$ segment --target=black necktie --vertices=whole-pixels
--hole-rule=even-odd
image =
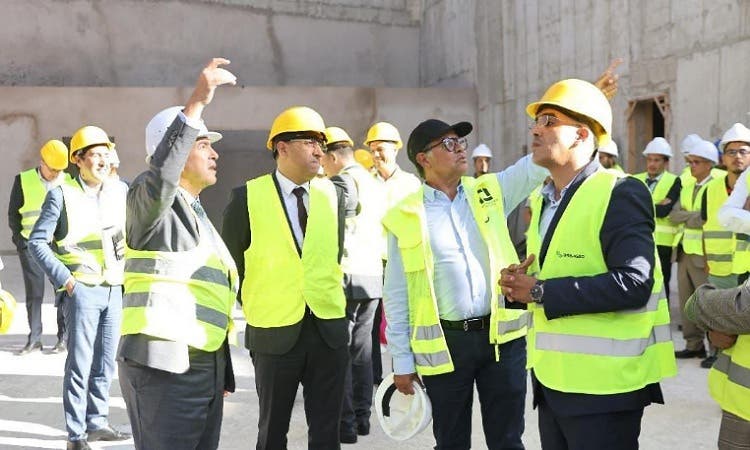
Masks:
[[[650,188],[654,187],[653,186],[657,181],[657,179],[649,178],[648,178],[646,182],[648,187]]]
[[[297,187],[291,192],[296,196],[297,200],[298,217],[299,223],[303,236],[304,236],[306,229],[308,215],[303,200],[303,196],[305,192],[305,189],[301,187]]]

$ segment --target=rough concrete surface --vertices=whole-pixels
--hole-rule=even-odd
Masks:
[[[33,449],[63,449],[66,437],[61,395],[64,354],[49,354],[48,350],[23,357],[13,354],[25,344],[28,331],[24,303],[19,303],[18,314],[8,335],[0,336],[0,448],[10,450]],[[721,411],[709,397],[706,384],[706,370],[699,367],[697,359],[678,361],[679,371],[677,377],[665,381],[662,385],[667,404],[648,407],[645,412],[640,442],[642,450],[678,449],[683,450],[715,449]],[[226,400],[220,449],[246,449],[254,447],[257,432],[258,408],[252,367],[246,351],[235,347],[232,351],[238,390]],[[343,445],[342,449],[428,449],[435,445],[429,429],[408,442],[394,442],[384,435],[374,416],[370,435],[359,439],[356,445]],[[288,436],[290,449],[306,449],[306,425],[300,388]],[[0,274],[3,287],[13,293],[20,302],[24,299],[19,260],[14,256],[4,256],[5,269]],[[116,378],[111,389],[110,421],[117,428],[129,430],[128,418]],[[528,395],[524,441],[528,449],[540,449],[536,411],[531,410],[531,396]],[[55,311],[48,291],[43,313],[45,348],[55,344]],[[472,440],[474,448],[485,448],[477,399],[475,398]],[[92,443],[92,447],[122,450],[134,448],[131,440],[112,443]],[[673,337],[678,350],[684,346],[674,324]],[[238,330],[244,328],[241,313],[237,311]],[[386,371],[389,366],[387,354],[384,359]],[[673,310],[673,324],[677,316]]]

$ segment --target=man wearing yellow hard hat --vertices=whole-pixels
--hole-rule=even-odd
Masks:
[[[66,359],[62,393],[68,439],[67,450],[89,449],[88,441],[128,439],[130,435],[112,428],[108,421],[110,384],[113,378],[121,315],[124,259],[125,195],[122,190],[111,187],[105,182],[109,177],[108,153],[114,145],[104,130],[95,126],[84,126],[71,137],[69,161],[78,166],[79,175],[73,183],[64,183],[49,191],[42,206],[39,218],[30,234],[28,244],[31,254],[56,287],[64,296],[68,354]]]
[[[669,314],[653,238],[654,214],[650,192],[640,180],[601,168],[595,149],[610,143],[612,130],[612,111],[607,99],[596,86],[578,79],[567,79],[553,84],[539,100],[528,105],[526,112],[532,120],[531,129],[533,159],[538,164],[549,169],[552,180],[531,203],[532,216],[527,239],[529,257],[523,263],[503,269],[501,279],[503,293],[513,301],[527,304],[533,316],[533,326],[528,335],[528,365],[532,370],[534,402],[538,409],[542,448],[637,449],[644,407],[651,403],[664,403],[659,381],[676,373]]]
[[[241,280],[240,297],[246,322],[245,345],[250,351],[255,371],[255,381],[259,402],[257,449],[278,449],[287,447],[287,433],[297,390],[303,384],[309,448],[339,448],[339,423],[348,357],[348,322],[345,316],[346,301],[342,287],[343,273],[340,265],[343,249],[345,217],[357,213],[347,208],[345,187],[334,185],[329,179],[316,177],[326,145],[325,124],[320,114],[308,107],[296,106],[283,110],[273,122],[266,146],[276,160],[276,169],[271,173],[250,180],[244,185],[234,189],[224,215],[222,236],[237,264]]]
[[[23,171],[16,176],[12,187],[8,212],[8,221],[13,241],[18,252],[22,270],[26,295],[26,307],[30,332],[25,346],[17,354],[24,355],[42,349],[42,306],[45,288],[45,274],[30,255],[27,244],[30,233],[39,216],[42,205],[48,191],[63,183],[72,181],[67,173],[62,171],[68,167],[68,148],[60,140],[50,140],[40,148],[40,163],[37,167]],[[55,353],[65,351],[63,306],[57,304],[57,343],[52,349]]]

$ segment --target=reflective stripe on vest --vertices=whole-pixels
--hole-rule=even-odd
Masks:
[[[426,225],[424,206],[424,191],[422,187],[418,192],[407,197],[386,215],[382,223],[397,239],[405,274],[409,307],[410,341],[417,371],[422,375],[433,375],[453,371],[453,365],[439,320],[439,314],[433,284],[434,262]],[[518,260],[508,234],[503,207],[502,192],[495,174],[489,174],[476,179],[464,176],[460,182],[483,240],[487,246],[490,259],[491,284],[493,288],[491,305],[489,343],[499,344],[524,336],[530,323],[530,315],[524,310],[506,310],[497,283],[500,269]]]
[[[679,233],[680,229],[678,225],[673,223],[666,217],[661,218],[655,217],[655,225],[654,238],[656,246],[672,246],[675,242],[675,236]],[[655,206],[664,200],[677,179],[676,175],[665,171],[657,182],[651,194],[653,202]],[[646,171],[633,176],[645,183],[648,177]]]
[[[613,312],[572,315],[548,320],[544,312],[544,305],[528,305],[533,314],[533,325],[528,334],[528,364],[543,385],[562,392],[596,394],[610,394],[634,391],[676,373],[674,350],[669,329],[669,313],[658,259],[654,245],[654,284],[648,300],[644,306],[637,309]],[[615,183],[621,176],[600,170],[588,177],[574,193],[553,232],[542,269],[535,260],[531,271],[539,271],[538,278],[544,280],[572,277],[590,277],[608,272],[601,246],[600,232]],[[542,197],[532,197],[532,218],[527,236],[528,254],[539,254],[542,239],[539,235],[539,223],[542,207]]]
[[[62,191],[67,223],[67,235],[61,239],[53,242],[56,257],[69,269],[76,280],[88,285],[99,285],[105,282],[110,285],[123,285],[124,260],[115,258],[115,246],[124,246],[125,195],[119,196],[112,195],[103,201],[87,196],[82,187],[76,183],[62,183],[59,187]],[[106,220],[107,225],[102,224]]]
[[[239,284],[239,279],[236,267],[228,253],[223,255],[221,249],[216,248],[211,237],[200,235],[197,247],[189,250],[173,252],[126,249],[125,277],[121,334],[143,334],[187,345],[205,351],[215,351],[224,343],[229,332],[231,343],[233,326],[232,315]],[[176,200],[184,202],[185,210],[193,210],[179,195]],[[193,217],[196,223],[200,220],[193,212]]]
[[[718,223],[718,211],[728,198],[725,183],[726,174],[712,179],[706,185],[707,220],[703,227],[704,250],[710,276],[727,276],[733,274],[733,257],[735,244],[733,232],[727,230]]]
[[[745,420],[750,422],[750,335],[746,334],[738,336],[735,345],[721,352],[709,373],[708,378],[709,392],[722,409],[738,416]]]
[[[247,203],[252,238],[250,246],[244,253],[245,275],[242,287],[242,297],[243,311],[247,321],[252,327],[269,328],[292,325],[303,319],[306,304],[315,316],[322,319],[342,318],[345,314],[345,298],[342,286],[343,274],[338,261],[338,200],[334,186],[329,180],[314,178],[310,183],[308,220],[300,257],[287,217],[274,181],[271,175],[265,175],[247,182]]]
[[[680,203],[683,210],[693,212],[701,212],[703,194],[706,190],[710,180],[702,185],[692,198],[696,182],[695,178],[691,176],[683,179],[683,183],[680,195]],[[703,255],[703,228],[690,228],[685,226],[682,244],[685,254]]]

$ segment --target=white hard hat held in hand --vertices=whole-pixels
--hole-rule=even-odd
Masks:
[[[415,395],[406,395],[399,392],[394,384],[394,377],[392,372],[381,382],[376,392],[375,403],[378,419],[385,434],[397,441],[405,441],[415,436],[427,428],[432,418],[432,409],[430,401],[424,389],[417,381],[413,382]]]

